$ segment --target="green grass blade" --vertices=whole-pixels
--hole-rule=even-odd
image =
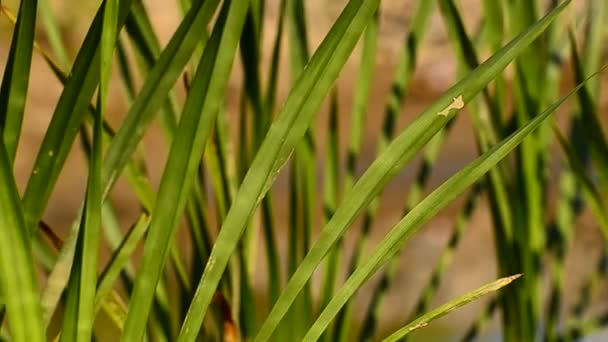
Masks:
[[[570,247],[574,231],[574,221],[584,207],[580,187],[577,183],[570,167],[566,166],[559,176],[556,209],[556,215],[547,226],[546,250],[552,257],[549,261],[548,272],[551,278],[551,289],[547,295],[544,337],[545,342],[556,341],[558,329],[560,328],[560,316],[566,279],[565,263],[567,254]],[[565,56],[568,52],[566,34],[568,25],[563,25],[558,22],[548,36],[550,58],[547,67],[548,78],[547,96],[554,97],[559,93],[560,76],[562,77]],[[570,137],[575,145],[580,132],[580,115],[572,113],[570,121]],[[550,131],[550,127],[545,127],[541,134],[545,146],[550,143],[553,136]],[[588,159],[587,148],[577,143],[577,152],[584,159]],[[544,153],[543,157],[547,176],[551,172],[548,168],[551,153]],[[563,17],[560,21],[565,24],[569,21]],[[546,188],[547,178],[546,175],[544,181]],[[594,80],[587,84],[589,88]]]
[[[136,2],[132,8],[131,13],[125,24],[125,28],[132,42],[138,57],[138,64],[143,74],[147,75],[157,61],[161,51],[160,44],[156,36],[148,15],[142,2]],[[179,111],[178,101],[174,91],[170,91],[168,96],[163,105],[160,115],[160,122],[169,144],[177,125],[177,115]]]
[[[32,253],[31,240],[25,223],[23,210],[12,170],[12,166],[2,139],[0,139],[0,190],[0,230],[0,275],[0,283],[8,321],[11,329],[11,336],[14,341],[23,342],[36,341],[46,341],[40,301],[40,294],[38,285],[34,260]]]
[[[0,88],[0,129],[8,157],[11,165],[14,161],[20,136],[30,75],[30,71],[33,49],[35,31],[37,0],[25,0],[20,2],[20,7],[15,28],[13,34],[11,45],[6,63]]]
[[[292,274],[309,249],[312,231],[313,211],[313,199],[315,175],[314,145],[310,130],[308,131],[303,141],[296,146],[292,169],[290,212],[291,223],[289,239],[289,245],[290,254],[288,275]],[[312,321],[312,301],[311,284],[309,283],[297,299],[292,309],[289,328],[291,332],[291,339],[299,340],[303,337],[307,327]]]
[[[268,267],[268,306],[272,307],[276,301],[280,293],[281,277],[280,263],[275,236],[275,223],[273,215],[273,209],[270,192],[262,202],[262,225],[264,232],[265,247]],[[279,67],[280,57],[283,39],[283,34],[285,23],[285,16],[288,0],[281,0],[278,15],[277,30],[273,45],[272,54],[264,101],[265,111],[271,121],[275,111],[279,72]]]
[[[148,76],[144,85],[111,144],[106,155],[104,170],[104,193],[106,195],[129,160],[131,155],[143,137],[146,128],[150,123],[156,111],[181,73],[183,68],[189,60],[199,40],[199,32],[205,30],[220,0],[200,1],[192,7],[182,22],[166,48],[165,48]]]
[[[278,82],[280,56],[283,38],[284,25],[285,21],[286,4],[288,0],[281,0],[278,15],[277,31],[273,46],[269,75],[267,82],[267,86],[264,103],[267,111],[270,115],[274,114]]]
[[[260,19],[263,7],[259,0],[252,0],[250,4],[248,14],[240,41],[239,47],[244,76],[244,90],[253,118],[250,130],[252,138],[252,152],[255,154],[259,148],[267,132],[271,122],[272,113],[266,110],[262,96],[261,75],[261,49],[262,39],[261,30],[265,21]],[[255,259],[257,235],[255,233],[259,221],[254,219],[252,229],[248,229],[249,234],[245,236],[242,242],[243,246],[239,251],[239,257],[243,260],[239,263],[240,269],[234,271],[239,272],[241,297],[240,304],[239,317],[243,339],[249,339],[254,332],[256,324],[256,318],[253,300],[246,300],[252,298],[251,279],[254,275]],[[272,207],[272,196],[266,196],[263,200],[263,210],[268,212],[268,207]],[[271,241],[273,236],[268,236],[270,227],[264,227],[266,241]],[[224,218],[230,204],[228,202],[221,217]],[[269,215],[264,215],[264,219],[269,219]],[[269,244],[268,248],[274,248],[273,244]],[[270,282],[277,282],[277,279],[271,279]],[[276,252],[269,251],[270,255]],[[271,220],[266,222],[272,224]]]
[[[80,224],[78,220],[72,224],[54,265],[47,277],[46,287],[42,293],[40,301],[43,308],[43,315],[45,327],[48,328],[49,324],[69,279],[74,257],[75,246]],[[82,208],[80,209],[78,218],[82,216]]]
[[[366,24],[375,10],[378,1],[357,1],[350,2],[332,30],[306,68],[307,72],[302,75],[292,91],[276,121],[272,126],[242,184],[219,235],[207,266],[195,295],[187,321],[197,331],[229,259],[238,243],[238,239],[242,234],[257,205],[273,182],[282,166],[298,141],[303,137],[315,112],[328,92]],[[189,332],[190,336],[187,340],[191,340],[192,332]]]
[[[290,43],[294,45],[290,50],[290,63],[292,79],[292,82],[295,82],[309,60],[308,38],[304,2],[303,0],[287,0],[288,35]]]
[[[91,169],[96,170],[95,167],[102,169],[100,164],[102,152],[102,123],[106,113],[108,89],[110,82],[114,49],[116,44],[118,31],[118,0],[107,0],[105,4],[103,19],[103,25],[101,37],[100,58],[100,81],[98,99],[98,107],[99,113],[94,124],[94,131],[92,161]],[[98,211],[101,212],[101,201],[99,205]]]
[[[430,140],[425,148],[421,165],[417,171],[416,180],[409,191],[405,206],[402,211],[403,215],[407,214],[421,199],[424,189],[428,182],[444,141],[456,118],[454,118],[436,135]],[[367,340],[372,337],[374,332],[384,303],[384,299],[397,274],[399,263],[399,256],[397,253],[387,267],[382,277],[373,293],[371,302],[368,309],[368,313],[363,330],[363,338]],[[366,214],[362,240],[368,240],[371,228],[371,220],[375,219],[377,212],[376,208],[373,211],[369,210]],[[353,270],[360,262],[359,260],[353,267]],[[359,259],[363,251],[359,251]]]
[[[103,196],[102,192],[103,126],[103,119],[105,115],[107,96],[111,73],[113,54],[117,35],[118,13],[118,0],[108,0],[105,4],[103,18],[100,53],[100,82],[97,102],[98,104],[93,127],[93,138],[86,195],[81,228],[77,242],[75,263],[72,268],[67,290],[67,305],[61,337],[61,341],[88,341],[92,339],[93,327],[95,319],[95,299],[99,253]]]
[[[59,100],[39,151],[29,180],[23,198],[27,226],[32,231],[41,217],[55,183],[75,138],[99,79],[99,43],[101,35],[104,5],[102,5],[94,20],[72,67],[71,72]],[[118,22],[117,27],[122,27],[126,18],[132,0],[120,1]]]
[[[449,239],[448,244],[443,251],[438,261],[435,266],[427,284],[423,290],[421,295],[416,305],[413,314],[417,316],[425,313],[432,302],[439,289],[440,284],[451,261],[461,239],[464,234],[469,227],[469,222],[482,192],[482,187],[478,182],[468,195],[463,208],[456,217],[454,231]]]
[[[140,340],[144,333],[147,321],[141,318],[146,317],[149,312],[155,287],[159,280],[168,251],[167,241],[172,241],[176,226],[187,196],[204,147],[213,126],[223,98],[238,41],[239,34],[244,22],[247,6],[240,6],[235,2],[226,4],[210,40],[207,45],[193,81],[191,93],[195,94],[187,99],[177,133],[173,141],[166,168],[162,178],[157,201],[144,251],[142,267],[138,273],[123,336],[124,341]]]
[[[290,172],[290,208],[289,212],[290,220],[288,238],[288,244],[287,277],[291,276],[297,265],[306,253],[310,244],[311,225],[313,212],[311,189],[314,183],[314,170],[316,161],[314,157],[314,130],[310,128],[306,131],[303,140],[296,144]],[[301,0],[289,0],[287,3],[286,14],[289,43],[290,47],[289,51],[290,77],[292,86],[298,80],[310,59],[307,22],[305,2]],[[289,313],[289,324],[285,325],[283,332],[288,333],[288,339],[300,340],[304,335],[307,327],[312,321],[312,305],[310,284],[306,284],[303,292],[297,299],[292,309]],[[278,338],[286,338],[282,336]]]
[[[40,11],[40,15],[46,36],[48,37],[49,44],[54,55],[63,69],[68,68],[70,63],[66,47],[61,36],[60,28],[53,10],[50,0],[39,0]]]
[[[587,1],[587,14],[589,19],[585,34],[585,44],[582,55],[582,60],[585,73],[589,74],[601,66],[602,47],[605,42],[605,37],[604,32],[606,20],[608,19],[608,4],[604,1]],[[588,86],[592,95],[596,98],[599,93],[599,80],[592,80]]]
[[[351,191],[345,196],[345,200],[332,219],[322,231],[321,235],[288,284],[282,295],[259,332],[257,339],[264,342],[268,339],[296,296],[325,256],[355,218],[371,201],[388,181],[455,115],[461,107],[468,102],[492,79],[550,24],[571,1],[566,1],[544,18],[534,25],[525,33],[519,36],[490,58],[449,90],[423,113],[393,141],[370,167]]]
[[[412,25],[405,39],[399,56],[399,60],[391,86],[391,91],[386,105],[381,134],[378,140],[378,152],[383,151],[395,134],[402,105],[409,90],[410,82],[418,61],[418,52],[428,28],[429,19],[433,11],[434,2],[421,0],[418,3],[414,13]],[[379,284],[374,291],[361,328],[360,339],[366,340],[372,337],[375,332],[376,326],[382,307],[383,299],[388,288]],[[362,237],[357,240],[350,263],[351,268],[350,273],[358,265],[371,233],[372,227],[376,218],[380,200],[376,198],[369,206],[365,214],[361,228]],[[390,277],[390,271],[383,275],[383,281]],[[420,168],[419,173],[428,173]],[[414,186],[420,188],[420,182]],[[430,166],[425,162],[422,166]],[[347,189],[353,186],[346,185]],[[391,269],[396,269],[395,264]],[[354,164],[351,160],[349,164]],[[355,167],[351,165],[347,168]],[[404,209],[409,210],[409,207]]]
[[[313,341],[317,339],[340,309],[354,294],[365,281],[394,255],[425,223],[469,186],[475,182],[499,162],[517,146],[577,90],[581,88],[581,84],[577,88],[551,106],[513,134],[507,139],[488,151],[450,178],[423,200],[390,231],[374,250],[363,265],[358,268],[337,293],[318,318],[305,337],[303,341]]]
[[[451,312],[490,293],[495,292],[508,285],[521,276],[520,274],[508,277],[502,278],[481,287],[465,294],[423,315],[384,339],[383,342],[392,342],[399,341],[408,334],[427,325],[432,321],[450,313]]]
[[[364,124],[367,114],[373,81],[373,74],[376,64],[380,8],[366,28],[363,38],[363,46],[358,78],[356,82],[351,120],[351,126],[350,139],[347,157],[347,170],[344,182],[344,189],[350,189],[354,183],[357,162],[360,154]],[[324,307],[329,301],[335,285],[336,272],[343,253],[342,243],[338,243],[327,260],[328,265],[326,276],[327,282],[324,287],[328,289],[319,307]],[[346,341],[351,331],[352,306],[347,305],[336,321],[337,330],[334,339],[338,341]],[[363,229],[362,238],[358,239],[351,262],[351,266],[358,262],[358,257],[365,246],[369,225]],[[329,221],[335,212],[337,205],[337,195],[336,193],[330,207],[331,211],[326,212],[326,221]],[[338,181],[336,169],[334,182]],[[338,137],[334,137],[334,144],[337,144]],[[337,159],[328,163],[339,163]],[[335,122],[332,129],[338,129]],[[339,158],[337,151],[333,158]],[[337,189],[332,192],[337,193]]]
[[[137,245],[142,239],[148,228],[150,221],[149,217],[145,215],[141,215],[125,237],[119,246],[113,254],[110,261],[99,276],[95,301],[95,305],[96,309],[99,309],[106,297],[111,291],[117,278],[129,262],[132,255]]]
[[[338,90],[333,90],[331,97],[331,102],[328,123],[328,139],[326,147],[326,154],[324,171],[323,200],[323,215],[324,223],[330,220],[334,213],[338,204],[339,184],[340,179],[339,174],[340,170],[339,165],[339,133],[338,115],[339,117]],[[323,307],[328,303],[332,296],[339,273],[339,260],[340,256],[338,248],[335,248],[327,259],[323,284],[320,296],[320,300],[319,307]]]
[[[101,219],[101,205],[102,201],[101,194],[101,136],[94,138],[93,150],[85,203],[81,221],[81,226],[78,231],[73,262],[66,291],[67,295],[66,304],[61,337],[61,341],[86,341],[91,339],[94,316],[94,304],[95,288],[97,280],[97,268]],[[94,130],[100,132],[93,135],[101,134],[101,122],[97,118]],[[99,119],[101,114],[97,114]]]

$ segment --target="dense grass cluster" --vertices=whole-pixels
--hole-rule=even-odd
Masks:
[[[384,113],[372,113],[384,121],[372,163],[363,166],[362,147],[378,48],[381,0],[349,0],[316,51],[309,51],[305,0],[280,0],[270,63],[262,63],[266,0],[179,0],[183,18],[166,46],[161,46],[142,0],[107,0],[102,2],[78,52],[71,58],[47,0],[21,0],[16,17],[4,6],[1,13],[15,24],[0,89],[0,339],[15,341],[88,341],[93,340],[208,341],[297,341],[405,340],[411,332],[488,293],[495,295],[474,325],[461,328],[462,340],[476,339],[489,318],[499,313],[504,341],[566,341],[603,327],[607,313],[590,313],[590,306],[606,276],[606,253],[584,283],[577,305],[571,308],[563,302],[567,279],[564,270],[579,215],[591,211],[595,225],[608,238],[608,140],[600,117],[600,73],[606,54],[608,7],[607,1],[479,0],[485,18],[474,34],[467,31],[455,0],[418,0],[399,55]],[[410,239],[446,206],[462,196],[464,204],[455,218],[452,235],[421,294],[407,321],[392,333],[378,330],[388,289],[395,283],[400,253]],[[433,309],[435,295],[474,211],[482,200],[489,203],[496,254],[497,280]],[[433,11],[439,11],[458,65],[459,80],[400,131],[398,124]],[[38,51],[64,86],[24,190],[17,189],[14,167],[25,110],[32,58]],[[73,144],[80,144],[88,162],[87,186],[80,212],[66,237],[42,219]],[[428,189],[429,178],[455,120],[469,114],[479,156],[435,189]],[[375,246],[369,246],[377,218],[382,190],[407,166],[413,167],[416,156],[423,157],[414,182],[405,190],[402,217]],[[169,152],[158,187],[145,168],[147,155],[140,143],[153,121],[160,123]],[[130,227],[121,227],[109,195],[119,178],[125,178],[140,204],[141,214]],[[350,113],[342,111],[336,81],[358,43],[362,46]],[[120,99],[128,104],[124,119],[113,127],[106,119],[113,73],[119,75]],[[288,182],[288,228],[277,222],[275,181],[284,168]],[[375,274],[381,274],[361,322],[353,318],[356,292]],[[231,114],[226,102],[232,69],[243,70],[238,111]],[[314,121],[324,101],[330,103],[326,132],[314,131]],[[291,82],[286,100],[279,104],[279,73],[287,73]],[[554,114],[569,98],[577,100],[561,117],[568,125],[557,125]],[[574,75],[576,86],[564,95],[559,90],[565,73]],[[267,287],[262,293],[251,284],[264,268]],[[352,231],[359,234],[353,250],[346,250],[343,238]],[[46,49],[36,45],[36,30],[44,30],[49,43]],[[101,264],[99,255],[103,247],[111,250],[110,262]],[[349,136],[346,154],[339,146],[339,135]],[[338,121],[348,117],[350,129],[341,133]],[[278,245],[286,234],[287,253],[282,257]],[[557,157],[563,161],[557,175],[550,169]],[[185,97],[176,94],[176,83],[184,81]],[[282,70],[281,56],[287,56],[289,68]],[[562,148],[560,157],[551,153],[553,145]],[[310,281],[318,269],[320,281]],[[179,230],[187,241],[175,239]]]

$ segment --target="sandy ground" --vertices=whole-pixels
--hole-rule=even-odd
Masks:
[[[396,280],[397,285],[391,291],[381,328],[387,328],[405,319],[451,232],[455,215],[460,205],[458,201],[439,215],[409,243],[402,256],[402,264]],[[365,131],[364,158],[362,168],[371,161],[374,153],[385,101],[397,56],[410,20],[414,1],[409,0],[399,1],[390,0],[383,3],[378,56],[370,107],[370,118]],[[471,228],[462,241],[435,303],[440,303],[494,278],[495,274],[490,218],[486,206],[482,205],[476,212],[471,222]],[[404,126],[455,81],[455,66],[439,14],[434,13],[428,38],[419,52],[420,59],[400,124]],[[62,88],[39,55],[34,57],[24,128],[16,166],[17,181],[22,188],[29,176],[32,163]],[[81,152],[77,146],[70,155],[45,214],[45,220],[59,231],[64,231],[74,219],[83,197],[86,178],[86,170]],[[445,146],[431,182],[435,186],[473,158],[476,152],[468,117],[464,115],[456,125]],[[78,8],[69,1],[54,1],[53,5],[57,13],[72,52],[76,51],[96,10],[94,2],[79,2]],[[383,235],[400,217],[402,199],[416,169],[414,163],[387,188],[372,244],[378,241]],[[318,45],[346,2],[342,0],[309,0],[307,6],[310,30],[311,52]],[[178,22],[178,11],[173,2],[158,0],[145,1],[158,34],[163,44],[168,41]],[[344,133],[347,129],[351,94],[359,53],[358,49],[345,68],[339,81],[342,111],[341,126]],[[152,156],[148,161],[154,181],[158,181],[167,152],[157,126],[153,125],[145,141],[145,146]],[[112,197],[125,226],[139,211],[133,195],[123,183],[119,183]],[[482,307],[479,303],[463,308],[460,313],[437,322],[448,329],[466,324]],[[478,0],[460,0],[467,26],[471,31],[478,25],[481,6]],[[0,19],[0,66],[4,69],[10,28],[5,19]],[[571,269],[576,273],[578,261],[587,260],[596,253],[593,248],[578,248]],[[580,236],[576,243],[581,246],[595,246],[599,236],[591,229],[586,229],[587,233]],[[125,106],[121,99],[111,103],[112,121],[117,123],[124,114]],[[268,26],[272,26],[276,19],[278,0],[270,0],[268,7]],[[230,85],[231,93],[238,94],[240,81],[237,65]],[[270,30],[266,33],[264,56],[267,62],[274,33]],[[278,196],[284,196],[285,181],[280,179],[275,190]],[[281,98],[287,94],[289,79],[282,77]],[[366,286],[361,292],[361,304],[365,302],[371,286]],[[318,128],[322,129],[325,118],[323,110],[319,115]],[[261,278],[255,284],[261,289],[266,288]],[[347,134],[342,134],[342,148],[346,145]],[[350,234],[348,241],[356,239],[358,234]],[[229,100],[229,109],[235,107],[235,101]],[[113,98],[119,98],[117,85]],[[5,4],[14,9],[14,1]],[[40,33],[40,39],[44,44],[44,35]]]

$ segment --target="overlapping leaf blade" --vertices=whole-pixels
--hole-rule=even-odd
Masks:
[[[349,3],[332,29],[313,57],[291,92],[276,120],[271,127],[254,160],[238,192],[218,237],[192,302],[182,330],[182,340],[190,341],[195,338],[209,304],[230,257],[235,249],[242,234],[255,209],[273,182],[282,166],[297,143],[303,136],[308,127],[314,113],[320,105],[353,48],[358,38],[377,7],[378,1],[355,0]]]
[[[374,162],[346,196],[344,201],[330,222],[326,225],[318,239],[289,282],[257,336],[257,341],[267,341],[298,293],[327,253],[357,216],[389,180],[453,117],[458,110],[452,110],[447,113],[443,111],[459,100],[467,103],[500,72],[531,42],[538,37],[571,1],[565,1],[553,11],[508,44],[449,90],[425,111],[396,138]]]
[[[364,263],[357,269],[336,294],[320,315],[303,340],[307,341],[313,341],[317,339],[340,309],[365,281],[394,255],[425,223],[493,167],[524,140],[527,136],[537,128],[572,95],[581,88],[582,84],[552,105],[510,136],[459,171],[430,194],[396,225],[391,230],[371,253]]]
[[[159,280],[169,249],[167,242],[173,240],[178,221],[185,204],[186,198],[190,193],[190,188],[206,142],[214,125],[215,119],[222,103],[240,34],[248,8],[237,2],[226,2],[223,8],[211,38],[207,44],[192,84],[191,93],[187,100],[171,149],[163,176],[144,251],[142,266],[137,276],[122,339],[126,341],[141,340],[144,336],[147,320],[141,318],[148,316],[156,286]]]
[[[445,315],[457,309],[490,293],[495,292],[508,285],[521,276],[520,274],[508,277],[502,278],[487,284],[477,289],[467,293],[423,315],[384,339],[383,342],[395,342],[400,340],[408,334],[420,328],[425,327],[428,323]]]

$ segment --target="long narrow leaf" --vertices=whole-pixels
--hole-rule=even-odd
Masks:
[[[294,87],[275,123],[271,127],[239,190],[216,241],[207,265],[192,302],[184,327],[184,340],[189,341],[194,339],[227,264],[256,207],[262,199],[298,141],[303,137],[315,112],[328,92],[365,26],[373,14],[378,4],[376,0],[356,0],[349,3],[336,23],[307,66],[307,72],[302,75]]]
[[[524,140],[524,138],[536,129],[572,95],[584,85],[582,83],[567,95],[551,106],[513,134],[507,139],[488,151],[450,178],[423,200],[390,231],[374,250],[363,265],[358,268],[337,293],[318,318],[309,331],[304,339],[306,341],[313,341],[317,339],[340,309],[365,281],[394,255],[424,224],[468,187],[476,181],[493,167]]]
[[[267,341],[296,296],[325,256],[357,216],[391,178],[395,176],[402,166],[414,156],[416,152],[438,132],[470,100],[532,41],[545,30],[548,26],[571,1],[566,1],[534,25],[526,32],[516,38],[472,72],[465,78],[451,88],[437,101],[426,110],[396,138],[374,162],[349,193],[345,195],[345,200],[332,219],[323,229],[319,238],[286,287],[257,336],[258,341]]]
[[[465,294],[427,313],[403,327],[383,340],[383,342],[393,342],[398,341],[410,333],[427,325],[432,321],[446,315],[455,310],[490,293],[495,292],[508,285],[521,276],[520,274],[508,277],[502,278],[481,287]]]
[[[186,65],[200,38],[198,33],[205,30],[220,0],[197,1],[182,22],[166,48],[165,48],[148,76],[144,85],[113,140],[106,154],[103,174],[104,186],[104,196],[108,193],[121,172],[130,159],[131,155],[143,137],[146,128],[154,117],[157,109],[163,101]]]
[[[61,337],[61,341],[86,341],[91,340],[95,318],[95,298],[99,252],[99,240],[101,229],[101,216],[103,199],[102,191],[103,127],[103,119],[105,114],[107,95],[110,79],[113,54],[117,33],[118,11],[118,0],[108,0],[104,9],[100,53],[100,80],[97,109],[93,126],[93,138],[85,203],[82,220],[82,225],[77,243],[75,265],[73,265],[67,292],[67,305]]]
[[[78,131],[99,80],[99,44],[101,36],[104,6],[103,3],[93,22],[77,56],[57,105],[37,156],[23,198],[23,202],[26,218],[26,223],[31,233],[42,215],[42,214]],[[122,27],[127,16],[132,0],[125,0],[120,2],[117,28]]]
[[[25,0],[20,2],[20,7],[16,25],[14,31],[8,58],[0,87],[0,133],[4,141],[5,147],[11,164],[14,162],[21,130],[28,86],[30,78],[30,71],[35,30],[37,2],[37,0]]]
[[[2,139],[0,139],[0,190],[0,250],[0,284],[13,340],[20,342],[41,342],[46,340],[43,326],[42,313],[39,297],[40,296],[30,238],[25,223],[23,210],[12,170],[12,166]]]
[[[150,310],[154,291],[158,282],[169,250],[167,241],[172,241],[180,215],[184,208],[186,199],[202,153],[218,113],[227,84],[239,37],[247,11],[247,6],[237,2],[225,4],[212,36],[206,47],[192,84],[191,95],[187,99],[177,132],[173,142],[166,168],[161,181],[158,198],[153,215],[143,256],[142,266],[137,276],[122,341],[140,341],[143,337],[147,321],[142,317],[147,317]]]

